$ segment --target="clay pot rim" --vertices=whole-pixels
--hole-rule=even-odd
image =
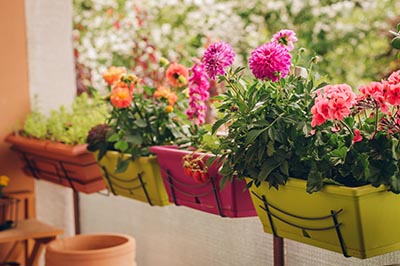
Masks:
[[[111,233],[101,233],[97,234],[87,234],[77,235],[70,237],[57,239],[48,244],[46,248],[46,253],[47,251],[51,252],[66,255],[72,255],[70,254],[79,255],[89,255],[87,254],[99,255],[101,256],[106,251],[112,252],[117,255],[121,252],[125,252],[126,248],[132,249],[130,248],[136,249],[136,243],[134,238],[130,236],[125,234]],[[117,245],[98,249],[88,250],[63,250],[52,247],[59,241],[80,238],[90,238],[92,237],[113,237],[122,238],[127,241]]]

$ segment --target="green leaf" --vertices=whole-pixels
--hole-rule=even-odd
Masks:
[[[99,150],[98,157],[97,155],[97,160],[99,161],[103,158],[107,151],[108,151],[107,146],[101,146]]]
[[[223,119],[218,120],[213,124],[212,129],[212,134],[213,134],[224,124],[230,119],[227,115],[226,117],[222,118]]]
[[[123,152],[128,149],[129,146],[127,142],[125,141],[119,141],[114,144],[114,148],[121,151],[122,152]]]
[[[111,135],[107,138],[107,141],[112,142],[118,141],[119,137],[118,133],[115,133]]]
[[[249,181],[246,185],[246,188],[244,189],[248,190],[253,184],[253,181],[255,180],[253,180]]]
[[[270,157],[275,153],[274,141],[273,143],[273,141],[269,141],[267,145],[267,149],[266,147],[267,152],[267,156]]]
[[[370,170],[369,166],[368,155],[366,154],[359,154],[356,159],[351,168],[352,176],[358,180],[367,180],[370,175]]]
[[[222,167],[219,171],[219,173],[223,176],[227,177],[232,175],[232,172],[233,170],[227,162],[225,162]]]
[[[309,238],[311,238],[311,236],[307,233],[305,229],[302,229],[302,233],[304,237]]]
[[[343,146],[344,147],[341,147],[332,151],[329,155],[328,153],[327,156],[329,156],[329,159],[332,164],[336,166],[336,165],[343,164],[345,161],[347,153],[347,147]]]
[[[393,48],[400,50],[400,36],[396,36],[398,37],[393,38],[392,43]]]
[[[122,173],[126,171],[131,161],[131,159],[127,159],[123,160],[120,158],[118,158],[117,165],[115,172],[116,173]]]
[[[218,157],[216,156],[211,156],[213,157],[209,157],[206,161],[206,164],[207,166],[211,166],[215,161]]]
[[[266,130],[269,128],[264,128],[262,129],[258,129],[260,130],[254,129],[249,131],[246,137],[245,145],[247,145],[254,142],[257,137]]]
[[[276,136],[275,132],[275,128],[274,127],[270,127],[268,130],[268,135],[270,139],[270,140],[274,141]]]
[[[323,181],[324,179],[321,172],[317,171],[311,171],[308,176],[307,181],[306,191],[309,193],[311,193],[319,191],[323,186]]]
[[[391,176],[390,181],[390,190],[395,193],[398,194],[400,193],[400,178],[399,173],[395,174],[397,175]]]
[[[285,160],[286,161],[282,161],[280,166],[280,170],[285,176],[289,176],[289,165],[287,161]]]
[[[400,34],[400,22],[397,26],[397,30]]]
[[[147,124],[145,120],[141,119],[137,119],[134,123],[136,125],[140,128],[146,128],[147,126]]]
[[[128,135],[127,134],[126,139],[127,142],[132,144],[133,145],[137,145],[142,144],[143,140],[142,136],[140,135]]]
[[[276,168],[280,166],[280,162],[275,161],[273,158],[265,161],[264,162],[262,165],[260,173],[258,175],[258,179],[261,180],[266,180],[272,171],[276,169]]]

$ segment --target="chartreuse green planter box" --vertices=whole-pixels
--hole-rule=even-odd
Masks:
[[[115,173],[117,163],[120,153],[113,151],[108,151],[102,159],[98,163],[102,171],[103,178],[109,191],[115,195],[124,196],[133,199],[148,203],[152,205],[162,206],[169,205],[169,199],[163,183],[157,159],[155,156],[141,157],[135,158],[135,160],[131,161],[126,171],[122,173]],[[129,158],[130,154],[123,154],[123,159]],[[93,153],[97,159],[98,152]]]
[[[279,190],[272,188],[265,182],[258,187],[253,185],[250,189],[250,194],[258,215],[263,225],[265,232],[281,237],[297,241],[314,246],[341,253],[346,256],[351,256],[363,259],[395,251],[400,249],[400,196],[386,190],[384,186],[377,188],[368,185],[354,188],[331,185],[326,185],[321,191],[310,194],[306,192],[306,181],[297,179],[290,179],[285,186],[280,186]]]

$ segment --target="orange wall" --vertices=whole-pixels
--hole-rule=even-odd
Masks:
[[[27,53],[27,43],[25,19],[25,11],[24,0],[0,0],[0,101],[0,175],[8,175],[11,179],[10,185],[5,191],[28,190],[33,190],[33,179],[25,177],[20,168],[21,164],[17,156],[9,148],[10,145],[3,141],[7,134],[17,127],[17,123],[22,124],[25,116],[30,111],[28,70]]]

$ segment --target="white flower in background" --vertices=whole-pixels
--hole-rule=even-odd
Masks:
[[[345,0],[321,2],[317,0],[246,0],[246,5],[240,0],[148,0],[144,1],[126,0],[74,0],[75,13],[73,38],[78,57],[78,62],[91,70],[92,84],[97,88],[103,86],[101,74],[112,64],[126,65],[138,75],[142,74],[147,82],[152,82],[152,78],[147,76],[154,68],[146,63],[162,55],[173,61],[177,60],[191,64],[191,58],[200,56],[208,44],[217,41],[228,41],[237,53],[237,63],[241,64],[255,47],[269,40],[273,33],[283,28],[293,29],[300,36],[299,45],[305,47],[309,52],[315,51],[324,59],[320,65],[320,72],[329,75],[335,81],[351,83],[362,82],[379,74],[374,58],[378,58],[389,49],[385,36],[381,34],[392,26],[387,23],[400,15],[395,12],[400,9],[400,1],[390,0],[371,0],[355,1]],[[387,57],[382,59],[381,65],[388,65]],[[342,64],[342,59],[346,58],[347,64]]]

